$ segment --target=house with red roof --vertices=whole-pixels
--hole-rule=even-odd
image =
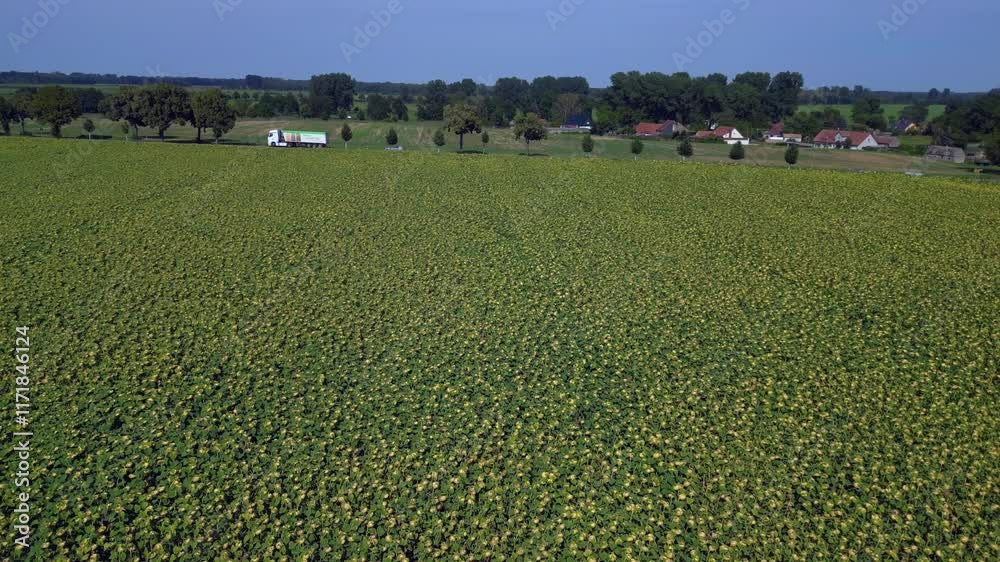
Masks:
[[[813,144],[817,148],[849,148],[852,150],[862,150],[866,148],[879,148],[879,145],[874,136],[869,132],[849,131],[827,129],[819,132],[814,138]]]
[[[635,130],[636,136],[645,137],[672,137],[682,133],[687,133],[688,129],[681,124],[673,120],[668,120],[662,123],[643,122],[636,125]]]
[[[697,132],[694,138],[700,140],[704,140],[716,138],[721,139],[730,145],[741,144],[746,145],[750,145],[750,139],[742,135],[735,127],[725,126],[719,126],[712,130],[706,130]]]

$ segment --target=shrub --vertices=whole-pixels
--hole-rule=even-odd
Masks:
[[[799,147],[791,143],[786,149],[785,153],[784,158],[787,164],[794,166],[798,162],[799,154]]]
[[[745,149],[742,143],[733,144],[729,154],[729,159],[736,161],[743,160],[745,157]]]

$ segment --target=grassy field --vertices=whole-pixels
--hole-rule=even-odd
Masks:
[[[14,324],[30,326],[33,554],[37,560],[238,559],[664,559],[668,560],[995,559],[1000,555],[997,388],[1000,343],[1000,190],[991,185],[948,179],[669,162],[442,154],[289,150],[144,143],[93,143],[0,137],[1,194],[11,208],[0,231],[1,305],[12,347]],[[5,446],[1,462],[13,468],[16,454]],[[12,498],[12,478],[3,478],[0,493]],[[13,392],[4,392],[3,409],[13,411]],[[11,558],[10,540],[0,545],[0,558]],[[0,524],[11,530],[11,510],[3,511]]]
[[[864,152],[802,149],[799,166],[810,168],[897,172],[917,171],[925,174],[1000,179],[1000,170],[989,168],[984,176],[973,175],[974,167],[940,162],[932,162],[900,152]],[[384,150],[385,136],[390,128],[396,129],[402,145],[409,151],[439,151],[432,141],[433,133],[443,125],[439,122],[406,122],[394,123],[349,121],[355,135],[347,150]],[[345,121],[309,119],[281,118],[268,120],[255,119],[238,121],[236,128],[224,137],[225,143],[265,146],[267,132],[272,129],[327,131],[333,150],[345,150],[338,133]],[[525,152],[524,144],[514,139],[510,129],[488,129],[491,139],[488,146],[483,147],[478,134],[466,136],[466,150],[477,151],[485,150],[491,154],[516,155]],[[531,151],[536,154],[564,158],[586,158],[580,147],[580,134],[552,134],[549,139],[533,145]],[[785,167],[784,147],[760,144],[747,147],[747,159],[741,164]],[[594,158],[633,159],[628,138],[597,138]],[[680,161],[675,141],[652,140],[646,142],[641,159]],[[695,143],[695,161],[729,163],[729,147],[723,144]],[[124,137],[118,124],[98,115],[90,115],[97,127],[96,137],[123,143]],[[168,142],[192,142],[196,134],[191,127],[175,125],[167,131]],[[64,128],[65,137],[85,137],[82,127],[83,118]],[[28,130],[33,135],[48,136],[48,127],[30,122]],[[446,137],[448,144],[442,151],[457,151],[458,137],[449,133]],[[156,131],[143,128],[139,134],[155,141]]]
[[[804,105],[799,107],[798,111],[810,112],[813,111],[819,111],[826,107],[833,107],[841,112],[842,115],[850,121],[852,113],[853,107],[851,104],[829,105]],[[886,116],[890,124],[899,119],[900,112],[909,104],[883,104],[882,106],[885,110]],[[931,120],[943,114],[946,106],[942,104],[934,104],[929,106],[928,120]]]

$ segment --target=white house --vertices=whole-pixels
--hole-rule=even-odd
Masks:
[[[873,135],[867,132],[834,130],[828,129],[820,132],[814,138],[814,145],[818,148],[849,148],[852,150],[862,150],[866,148],[879,148],[879,144]]]

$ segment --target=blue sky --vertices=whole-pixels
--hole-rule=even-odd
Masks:
[[[606,85],[611,74],[623,70],[676,72],[680,68],[696,76],[720,71],[731,76],[746,70],[803,72],[808,86],[862,84],[874,89],[915,90],[949,87],[956,91],[981,91],[1000,86],[1000,65],[993,37],[1000,22],[1000,1],[987,0],[354,0],[4,0],[0,5],[0,30],[6,38],[0,48],[0,70],[35,70],[237,77],[249,73],[303,79],[315,73],[345,71],[362,80],[424,82],[435,77],[451,81],[467,77],[489,83],[503,76],[584,75],[596,86]]]

